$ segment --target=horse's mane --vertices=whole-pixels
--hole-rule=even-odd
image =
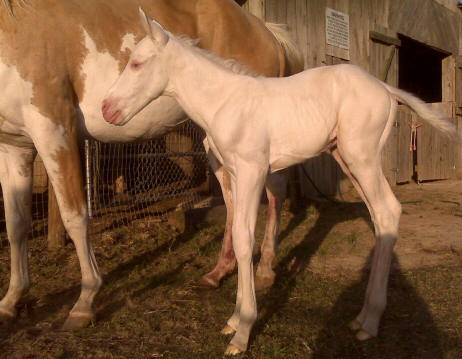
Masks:
[[[27,0],[0,0],[0,4],[3,9],[6,10],[7,14],[12,17],[14,17],[13,6],[14,5],[23,8],[26,3]]]
[[[170,37],[174,37],[183,44],[187,46],[195,52],[200,54],[208,59],[214,63],[236,74],[246,75],[256,77],[260,75],[254,71],[244,64],[241,63],[234,59],[224,59],[212,52],[198,47],[197,45],[201,39],[192,39],[185,35],[174,36],[170,33],[168,33]]]

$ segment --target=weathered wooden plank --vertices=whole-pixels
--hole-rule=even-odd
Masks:
[[[33,165],[33,173],[34,177],[33,180],[33,193],[44,193],[48,188],[48,178],[46,170],[42,160],[38,154]]]
[[[458,34],[460,15],[436,3],[432,0],[404,0],[400,1],[390,1],[389,27],[395,31],[412,38],[418,41],[445,51],[454,54],[458,53]]]
[[[437,132],[434,128],[422,121],[420,121],[421,126],[417,129],[417,139],[418,143],[417,150],[417,177],[418,181],[435,180],[453,178],[455,175],[455,154],[457,150],[456,145],[450,142]],[[454,104],[450,102],[440,103],[428,104],[432,107],[448,115],[448,119],[453,117],[453,108]]]
[[[455,100],[455,56],[448,56],[442,60],[442,102],[454,102]]]
[[[398,126],[397,129],[398,140],[397,155],[397,172],[396,183],[405,183],[411,181],[413,173],[413,152],[411,149],[411,122],[415,114],[405,106],[400,105],[397,114],[397,122]]]
[[[295,25],[293,26],[295,30],[295,34],[297,43],[301,50],[303,54],[304,62],[306,68],[308,59],[308,53],[310,45],[308,41],[308,32],[307,11],[307,7],[306,0],[295,0],[296,10],[296,18]]]
[[[278,0],[266,0],[265,3],[265,18],[267,22],[273,22],[273,23],[277,22],[277,6]]]
[[[458,148],[457,154],[458,154],[457,158],[456,167],[456,176],[458,179],[462,179],[462,145],[459,145]],[[462,116],[458,116],[456,117],[458,128],[458,133],[460,138],[462,138]]]
[[[398,130],[397,126],[393,125],[390,132],[389,136],[386,142],[382,151],[382,166],[383,172],[388,181],[391,186],[395,185],[397,183],[397,179],[398,159],[397,161],[398,153]]]
[[[458,115],[462,115],[462,56],[458,56],[455,60],[455,94],[456,108],[456,112]]]
[[[51,182],[49,182],[48,210],[48,249],[56,249],[64,247],[66,240],[66,233],[65,229],[60,213],[57,201]]]
[[[401,46],[401,40],[398,38],[389,36],[384,34],[377,31],[371,30],[369,34],[370,39],[377,42],[380,42],[386,45],[390,45]]]
[[[307,67],[312,67],[321,66],[325,60],[326,53],[325,24],[325,12],[326,2],[323,0],[311,0],[307,2],[307,22],[310,26],[308,28],[308,42],[310,45]]]

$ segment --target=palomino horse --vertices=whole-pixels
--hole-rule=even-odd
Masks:
[[[225,57],[239,60],[255,72],[269,76],[281,76],[296,71],[300,66],[296,51],[288,39],[287,33],[273,26],[274,34],[258,19],[244,11],[231,0],[0,0],[0,82],[3,90],[0,100],[0,177],[4,198],[8,236],[11,246],[11,277],[8,291],[0,303],[0,319],[13,319],[17,312],[15,306],[29,286],[27,254],[27,239],[31,218],[32,163],[37,150],[43,160],[55,192],[65,227],[76,247],[82,274],[82,287],[80,296],[65,323],[65,328],[82,327],[94,318],[92,303],[102,283],[87,232],[87,210],[84,193],[78,143],[79,133],[107,142],[126,142],[157,137],[185,118],[185,113],[171,97],[164,96],[153,102],[136,116],[137,120],[122,130],[108,124],[101,115],[100,104],[106,92],[123,69],[136,42],[144,36],[144,31],[137,23],[138,5],[142,6],[172,32],[200,39],[200,45]],[[227,244],[226,256],[207,279],[215,283],[234,265],[231,244]],[[215,171],[227,195],[226,172],[214,161]],[[229,230],[224,239],[231,243]],[[227,228],[233,219],[229,216]]]
[[[191,119],[205,130],[212,148],[231,175],[234,205],[233,244],[238,264],[238,290],[235,310],[223,331],[224,335],[236,332],[225,353],[235,355],[246,350],[251,329],[257,317],[252,258],[255,225],[260,197],[268,173],[273,173],[329,150],[352,181],[368,207],[374,225],[377,241],[363,309],[350,326],[357,331],[357,338],[363,340],[377,335],[379,320],[385,308],[387,284],[393,248],[397,238],[401,206],[393,194],[381,168],[381,152],[394,121],[398,100],[408,105],[424,119],[447,135],[456,138],[455,127],[441,114],[433,111],[416,97],[381,82],[356,66],[343,65],[315,68],[287,78],[256,78],[235,74],[210,60],[210,55],[168,34],[155,22],[151,22],[141,10],[141,20],[148,35],[138,44],[121,76],[110,90],[103,104],[104,118],[111,123],[124,126],[139,111],[160,95],[169,96],[176,99]]]

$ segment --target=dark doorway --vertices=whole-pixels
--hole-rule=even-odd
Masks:
[[[427,103],[442,102],[442,60],[449,55],[440,51],[404,36],[399,35],[402,43],[399,49],[399,88],[405,90],[414,94]]]

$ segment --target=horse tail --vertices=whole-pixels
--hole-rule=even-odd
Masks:
[[[304,61],[302,52],[293,39],[288,30],[287,25],[267,22],[264,24],[276,39],[281,46],[283,50],[285,58],[287,64],[283,75],[291,75],[300,72],[304,70]]]
[[[429,124],[439,130],[443,135],[452,140],[457,141],[462,141],[462,137],[459,138],[455,124],[450,121],[448,116],[439,111],[433,109],[420,99],[413,95],[405,91],[396,88],[385,83],[382,83],[395,99],[405,104],[418,114],[423,119]]]

